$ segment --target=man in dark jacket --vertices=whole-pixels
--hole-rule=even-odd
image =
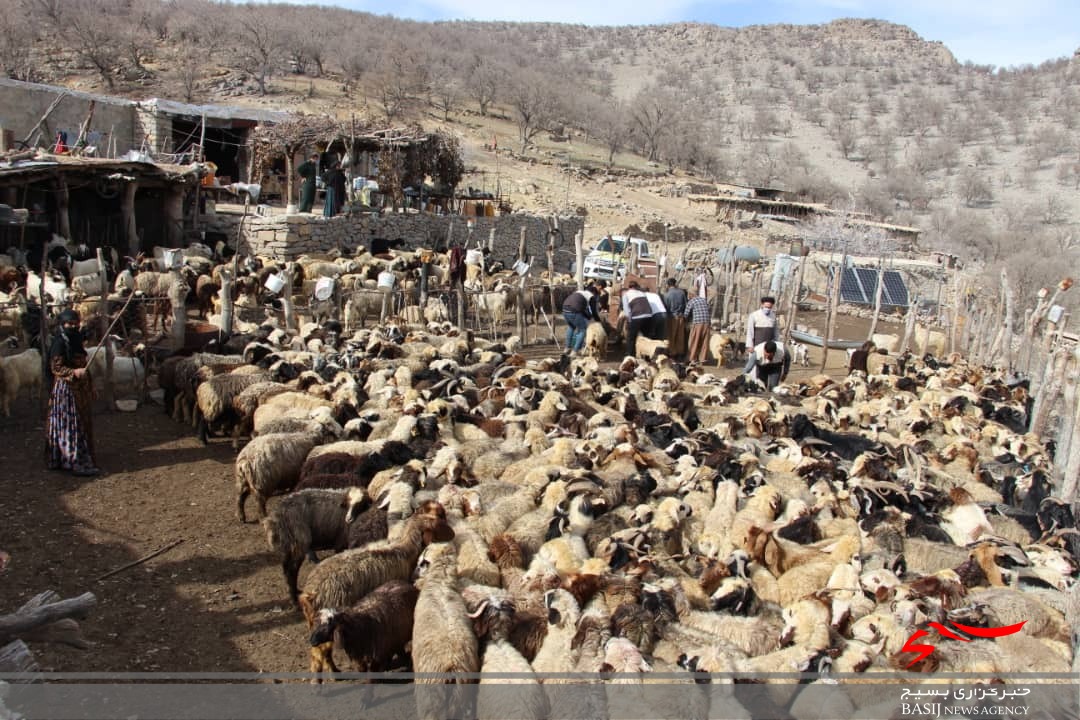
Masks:
[[[344,204],[346,189],[346,178],[340,162],[335,162],[331,169],[326,172],[323,177],[326,190],[324,205],[324,216],[332,217],[340,213]]]
[[[598,320],[599,315],[595,287],[590,283],[583,288],[570,294],[563,303],[562,309],[564,317],[567,323],[566,346],[567,352],[576,353],[581,351],[584,345],[586,330],[590,321]]]
[[[685,312],[688,300],[686,291],[678,287],[674,278],[668,278],[667,283],[668,289],[664,297],[664,303],[668,311],[668,323],[667,328],[668,350],[669,356],[675,359],[683,359],[687,348],[686,339],[687,332],[685,320]]]

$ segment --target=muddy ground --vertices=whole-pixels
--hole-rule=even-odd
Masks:
[[[306,670],[305,625],[287,601],[280,567],[268,551],[260,524],[241,525],[234,516],[233,449],[225,440],[201,447],[189,428],[171,421],[157,405],[143,405],[134,413],[99,411],[95,417],[96,442],[104,477],[85,479],[43,469],[43,421],[39,405],[23,395],[9,419],[0,418],[0,549],[11,554],[10,566],[0,577],[0,612],[11,611],[38,592],[52,588],[66,598],[91,590],[99,602],[82,626],[91,647],[87,651],[37,643],[31,645],[44,669],[58,671],[235,671],[295,672]],[[177,540],[183,542],[159,556],[103,580],[99,577]],[[855,338],[866,331],[864,321],[842,318],[840,337]],[[820,350],[812,349],[812,369],[793,369],[793,381],[816,373]],[[840,374],[846,356],[833,350],[828,370]],[[530,348],[530,355],[543,353],[541,348]]]

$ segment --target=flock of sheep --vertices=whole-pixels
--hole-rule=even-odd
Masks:
[[[808,379],[766,392],[743,377],[676,365],[664,357],[626,358],[610,369],[588,355],[525,361],[517,337],[496,343],[461,334],[440,316],[425,323],[354,330],[337,321],[307,322],[296,332],[251,323],[218,351],[167,359],[158,372],[169,411],[208,435],[249,438],[235,463],[237,517],[247,522],[250,498],[283,569],[282,590],[307,620],[310,634],[296,639],[315,673],[333,673],[346,662],[358,672],[519,673],[526,716],[555,716],[558,698],[544,688],[628,672],[632,683],[648,683],[650,673],[673,673],[691,688],[703,673],[738,673],[748,680],[772,683],[770,673],[878,673],[897,670],[974,672],[988,680],[1016,671],[1067,672],[1075,668],[1078,632],[1071,609],[1080,543],[1071,507],[1052,495],[1052,449],[1026,433],[1027,387],[1009,384],[1000,371],[968,365],[962,357],[903,357],[901,374]],[[936,651],[919,661],[903,648],[909,635],[932,624],[985,628],[1022,623],[1020,632],[997,638],[936,636]],[[589,673],[573,679],[550,679],[550,673]]]

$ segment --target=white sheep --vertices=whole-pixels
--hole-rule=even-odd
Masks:
[[[10,408],[12,401],[16,400],[22,388],[28,388],[32,399],[40,399],[43,381],[42,376],[42,357],[39,350],[33,348],[11,356],[0,358],[0,399],[5,417],[10,417]]]
[[[413,670],[417,673],[475,673],[480,671],[480,663],[478,643],[464,600],[456,587],[457,575],[456,570],[457,558],[452,544],[439,543],[427,546],[420,563],[418,584],[420,591],[415,610],[412,643]],[[459,717],[464,696],[453,692],[440,693],[421,688],[417,695],[417,717],[424,718]],[[460,684],[466,681],[417,677],[416,685],[444,684]]]
[[[270,496],[288,491],[297,481],[304,461],[313,447],[318,444],[332,438],[326,430],[315,432],[291,433],[265,435],[255,438],[241,450],[236,459],[235,470],[237,497],[237,515],[241,522],[247,522],[244,505],[249,494],[255,496],[259,518],[266,518],[266,502]]]

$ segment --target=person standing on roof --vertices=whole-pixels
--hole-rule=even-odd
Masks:
[[[752,352],[757,345],[770,340],[775,341],[779,340],[779,327],[774,310],[775,298],[771,296],[763,296],[760,308],[750,314],[747,321],[746,344],[746,352]]]
[[[626,332],[625,355],[636,356],[636,344],[637,336],[652,317],[652,310],[647,296],[641,289],[636,281],[631,281],[622,293],[622,310],[626,324]]]

